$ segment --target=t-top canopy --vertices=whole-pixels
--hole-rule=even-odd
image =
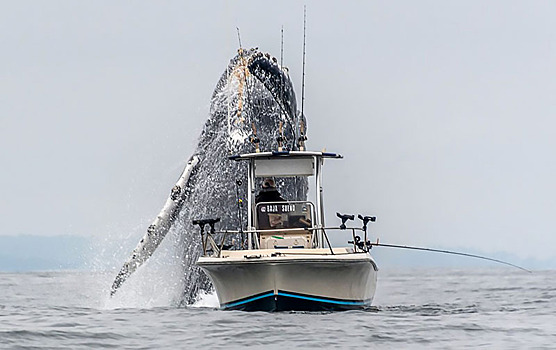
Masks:
[[[330,158],[334,158],[339,159],[344,157],[339,154],[327,152],[301,151],[273,151],[271,152],[266,152],[250,153],[230,156],[229,159],[232,160],[245,160],[261,158],[300,158],[313,157]]]
[[[342,158],[340,154],[321,152],[299,151],[283,151],[281,152],[263,152],[238,155],[229,157],[229,159],[236,160],[253,160],[254,166],[254,173],[255,177],[266,177],[277,176],[281,177],[302,176],[312,176],[315,172],[315,158]]]

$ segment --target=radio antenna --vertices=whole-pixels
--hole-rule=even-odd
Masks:
[[[303,109],[305,101],[305,33],[307,30],[307,6],[303,6],[303,72],[301,76],[301,114],[303,117]]]
[[[239,46],[240,49],[242,49],[242,45],[240,35],[240,31],[239,27],[236,27],[237,31]]]
[[[285,110],[281,105],[284,99],[284,80],[283,61],[284,39],[284,27],[282,24],[281,29],[281,39],[280,62],[280,99],[281,103],[279,103],[284,113],[284,118],[286,114]],[[279,135],[277,139],[278,141],[278,150],[281,152],[283,148],[283,143],[284,139],[283,137],[282,122],[280,122],[279,129]],[[295,133],[295,131],[292,132]],[[295,134],[294,137],[295,140]]]
[[[303,6],[303,70],[301,76],[301,110],[299,130],[299,145],[300,149],[304,151],[305,145],[302,145],[302,139],[307,139],[304,133],[302,128],[301,123],[303,123],[303,117],[305,101],[305,40],[305,34],[307,31],[307,6]]]
[[[304,99],[305,79],[305,66],[306,46],[306,6],[304,6],[304,16],[303,37],[303,53],[302,74],[302,100],[301,117],[303,117],[304,109]]]
[[[283,37],[284,39],[284,28],[282,24],[281,31],[281,45],[280,62],[280,66],[282,69],[283,65],[283,54],[284,42]]]

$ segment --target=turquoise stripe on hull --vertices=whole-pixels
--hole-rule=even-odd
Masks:
[[[360,309],[370,305],[372,300],[347,300],[331,299],[323,297],[307,295],[297,294],[289,292],[279,291],[275,294],[270,291],[225,304],[221,306],[222,309],[235,310],[258,311],[280,311],[293,310],[320,311],[324,310],[328,311],[341,310]]]
[[[301,299],[319,302],[320,302],[343,305],[357,305],[364,306],[371,302],[368,301],[356,301],[338,300],[328,299],[320,297],[316,297],[300,295],[292,294],[278,291],[278,296],[283,296]]]
[[[269,292],[264,294],[256,296],[243,300],[235,302],[228,303],[223,306],[222,308],[233,308],[233,307],[252,302],[264,298],[273,296],[274,294],[273,292]]]

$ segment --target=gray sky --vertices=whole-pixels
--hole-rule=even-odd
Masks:
[[[306,96],[310,148],[341,152],[346,160],[326,162],[326,204],[331,224],[335,211],[378,215],[379,220],[373,228],[384,242],[471,249],[491,253],[506,252],[524,258],[555,259],[556,165],[555,115],[556,3],[547,1],[336,1],[307,1],[308,10]],[[138,1],[1,1],[0,6],[0,160],[0,189],[1,235],[33,234],[38,235],[74,234],[114,239],[140,237],[158,212],[193,149],[205,119],[214,85],[237,48],[236,26],[241,28],[243,46],[254,46],[280,57],[280,26],[285,30],[285,58],[300,99],[303,2],[225,1],[201,2],[165,1],[150,2]]]

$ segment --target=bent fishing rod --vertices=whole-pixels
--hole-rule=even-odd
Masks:
[[[356,229],[363,231],[365,235],[365,240],[361,242],[361,238],[354,233],[354,241],[349,243],[353,243],[365,251],[369,251],[373,246],[382,247],[404,249],[434,252],[455,255],[476,258],[494,262],[514,267],[527,272],[532,273],[532,271],[520,266],[504,261],[497,259],[474,254],[460,252],[448,250],[413,246],[382,243],[379,243],[378,238],[376,242],[371,242],[367,240],[367,225],[371,222],[376,222],[376,216],[363,216],[359,213],[358,217],[363,223],[363,227]],[[343,221],[339,228],[340,230],[350,229],[355,230],[355,228],[347,228],[345,224],[349,220],[354,220],[354,215],[343,214],[337,213],[337,216]]]
[[[469,257],[481,259],[499,263],[514,267],[527,272],[532,273],[532,271],[517,265],[504,261],[474,254],[446,250],[429,248],[403,245],[387,244],[377,242],[373,243],[372,242],[368,242],[367,246],[374,246],[405,249],[424,251],[436,252],[440,253],[456,255]]]

